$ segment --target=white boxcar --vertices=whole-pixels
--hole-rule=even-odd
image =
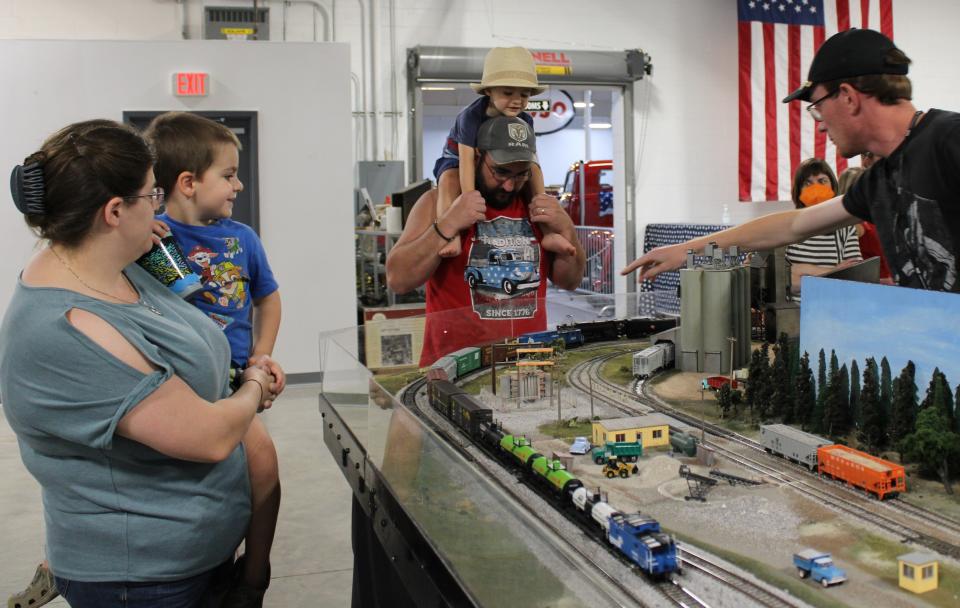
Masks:
[[[664,342],[647,348],[633,355],[633,376],[639,378],[645,378],[656,372],[673,364],[674,358],[674,345],[670,342]]]
[[[436,368],[443,369],[446,373],[448,380],[452,382],[456,380],[458,376],[457,369],[457,361],[455,357],[449,355],[439,358],[430,368]]]
[[[814,435],[784,424],[771,424],[769,425],[761,425],[761,443],[767,451],[807,467],[811,472],[817,468],[817,449],[822,446],[834,444],[830,440]]]

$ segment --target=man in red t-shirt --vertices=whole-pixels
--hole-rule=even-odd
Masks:
[[[427,283],[426,325],[420,366],[428,366],[444,355],[464,347],[546,328],[545,294],[548,277],[559,288],[573,290],[580,284],[586,260],[571,219],[555,198],[543,194],[533,196],[529,184],[532,165],[537,162],[534,133],[527,123],[517,118],[499,117],[484,122],[477,135],[476,190],[463,193],[439,219],[436,215],[436,189],[424,194],[412,209],[401,236],[387,258],[387,280],[389,288],[401,294]],[[575,247],[573,254],[553,254],[542,249],[543,227],[564,237]],[[439,250],[458,233],[463,247],[459,256],[441,259]]]

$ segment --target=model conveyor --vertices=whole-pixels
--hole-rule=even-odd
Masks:
[[[705,503],[707,494],[719,481],[714,478],[693,473],[687,465],[684,464],[680,466],[679,473],[680,477],[686,479],[689,491],[689,495],[685,496],[685,500],[698,500]]]

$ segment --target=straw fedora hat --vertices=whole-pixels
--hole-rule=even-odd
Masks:
[[[524,47],[498,47],[490,50],[485,59],[481,83],[471,83],[470,85],[476,92],[481,93],[486,89],[493,87],[519,87],[532,89],[532,95],[537,95],[545,91],[548,87],[538,83],[537,75],[532,54]]]

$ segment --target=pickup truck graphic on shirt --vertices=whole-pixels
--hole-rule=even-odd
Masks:
[[[536,288],[539,284],[538,264],[533,260],[524,259],[523,249],[517,248],[494,248],[489,251],[485,258],[476,260],[471,259],[471,264],[465,268],[464,279],[472,290],[480,286],[485,286],[500,291],[507,295],[512,295],[517,292]]]

